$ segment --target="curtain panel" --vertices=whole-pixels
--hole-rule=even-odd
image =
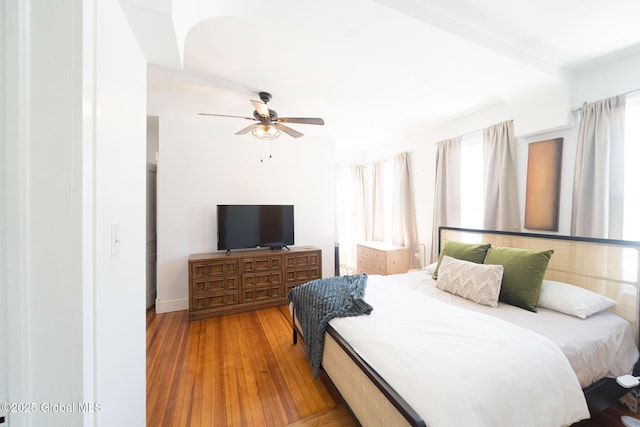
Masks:
[[[580,118],[573,187],[571,226],[571,234],[577,236],[622,239],[624,199],[624,137],[625,115],[625,96],[621,95],[583,105],[580,111]]]
[[[461,162],[461,137],[454,138],[442,141],[437,144],[435,179],[433,223],[431,253],[430,261],[435,262],[438,257],[438,228],[441,226],[460,226]]]
[[[484,213],[483,228],[491,230],[514,231],[520,231],[520,221],[517,174],[516,169],[516,156],[513,123],[512,119],[486,128],[483,132],[483,141],[485,184]]]
[[[336,171],[336,235],[338,244],[340,275],[354,274],[357,263],[356,242],[366,240],[366,231],[365,214],[366,210],[365,197],[365,167],[360,165],[339,165]]]
[[[384,161],[378,161],[369,165],[369,170],[370,174],[365,194],[365,199],[367,206],[367,213],[365,218],[365,222],[367,226],[366,231],[366,236],[365,240],[370,241],[385,241],[384,194]]]
[[[394,157],[394,171],[392,209],[392,244],[409,248],[410,258],[409,262],[410,268],[421,268],[418,251],[417,232],[416,225],[414,203],[409,156],[408,152],[404,152]]]
[[[380,161],[364,165],[339,165],[336,171],[336,234],[339,245],[340,275],[353,274],[357,268],[357,242],[374,241],[388,242],[410,248],[410,258],[409,263],[411,268],[418,268],[420,260],[414,256],[418,250],[413,193],[412,187],[409,154],[405,152],[393,158],[393,176],[384,177],[385,161]],[[389,230],[385,230],[385,200],[392,205],[390,209],[392,223]],[[385,179],[390,180],[387,190],[393,194],[385,194]]]

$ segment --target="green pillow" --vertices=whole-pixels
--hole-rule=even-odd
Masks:
[[[499,300],[507,303],[533,312],[537,312],[536,308],[543,279],[550,259],[555,250],[532,250],[493,246],[488,250],[484,264],[501,264],[504,268]]]
[[[491,246],[491,244],[474,244],[458,242],[457,241],[445,240],[439,256],[437,265],[432,276],[434,280],[437,280],[438,272],[442,259],[445,255],[457,259],[481,264],[484,261],[487,251]]]

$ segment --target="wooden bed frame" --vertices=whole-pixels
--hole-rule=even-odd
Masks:
[[[532,249],[555,249],[544,279],[568,282],[602,294],[616,301],[618,306],[611,310],[631,323],[638,344],[640,269],[640,242],[540,234],[520,233],[441,227],[439,231],[439,246],[445,239],[471,243],[490,243],[497,246]],[[354,417],[364,426],[426,426],[425,422],[369,365],[356,354],[348,343],[329,325],[325,337],[322,368],[331,386],[336,388]],[[605,378],[583,389],[591,415],[604,410],[628,391],[616,384],[615,379]],[[633,374],[638,375],[639,367],[637,363]],[[294,340],[296,334],[294,321]]]

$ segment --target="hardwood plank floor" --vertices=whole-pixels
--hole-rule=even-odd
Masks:
[[[331,411],[339,405],[321,380],[313,380],[311,368],[303,346],[292,344],[290,315],[287,306],[190,322],[186,311],[156,315],[152,310],[147,313],[147,426],[285,426],[325,412],[331,417]]]
[[[151,310],[147,311],[147,426],[229,426],[350,427],[356,425],[346,410],[320,380],[314,380],[309,362],[302,345],[292,345],[290,312],[286,306],[190,322],[186,311],[158,314]],[[575,427],[623,427],[619,416],[629,414],[620,407],[612,407],[588,420],[576,424]]]
[[[600,413],[595,415],[590,419],[576,423],[573,427],[624,427],[624,425],[621,421],[621,416],[628,415],[636,418],[640,418],[640,415],[631,414],[620,405],[616,405]]]

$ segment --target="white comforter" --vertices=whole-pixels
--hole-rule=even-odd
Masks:
[[[384,284],[374,276],[369,276],[365,300],[375,308],[370,315],[335,319],[330,322],[331,326],[350,343],[356,352],[393,387],[424,420],[429,427],[490,426],[529,426],[533,427],[554,426],[566,426],[590,416],[580,385],[567,359],[556,344],[538,334],[487,315],[457,308],[401,286],[391,286]]]
[[[383,281],[390,286],[404,286],[446,303],[457,307],[490,315],[542,335],[557,344],[567,358],[583,389],[604,377],[612,378],[631,373],[639,355],[630,323],[613,313],[604,311],[591,316],[586,320],[542,308],[536,313],[500,302],[497,308],[481,305],[436,288],[436,282],[426,270],[399,275],[389,276],[377,276],[372,280]]]

